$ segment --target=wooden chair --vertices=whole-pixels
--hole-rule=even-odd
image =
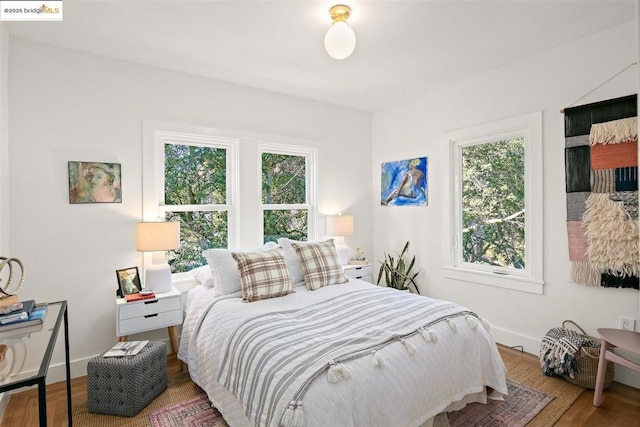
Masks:
[[[605,376],[606,362],[608,360],[640,373],[640,364],[635,363],[616,354],[612,351],[615,347],[636,354],[640,356],[640,333],[636,332],[616,329],[602,328],[597,330],[601,337],[601,346],[593,403],[594,406],[600,406],[602,399],[603,388]]]

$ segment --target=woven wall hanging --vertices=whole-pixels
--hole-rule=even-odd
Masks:
[[[589,286],[618,287],[639,289],[640,264],[638,206],[638,146],[637,95],[624,97],[565,109],[565,174],[567,209],[567,224],[571,270],[571,280],[576,283]]]

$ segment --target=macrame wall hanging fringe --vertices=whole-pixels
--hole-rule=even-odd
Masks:
[[[571,282],[587,286],[640,289],[640,225],[638,221],[638,145],[637,95],[632,95],[563,109],[565,125],[565,177],[569,255],[571,263]]]
[[[566,109],[574,106],[580,101],[598,89],[617,77],[628,69],[638,64],[637,62],[633,62],[628,65],[600,84],[586,93],[563,109],[559,111],[564,114]]]

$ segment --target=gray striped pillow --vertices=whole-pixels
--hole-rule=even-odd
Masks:
[[[339,263],[333,239],[330,239],[324,242],[312,243],[291,242],[301,265],[306,288],[309,290],[314,290],[326,286],[335,284],[344,283],[348,281]]]
[[[283,251],[280,247],[269,251],[252,253],[244,253],[236,252],[231,253],[237,264],[242,290],[243,302],[249,302],[283,296],[292,292],[292,287],[285,260]]]

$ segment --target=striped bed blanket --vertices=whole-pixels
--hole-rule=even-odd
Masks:
[[[400,343],[406,348],[406,358],[417,350],[407,339],[419,333],[426,343],[435,342],[437,337],[431,328],[438,322],[447,322],[453,329],[461,321],[477,327],[480,321],[476,315],[451,302],[421,298],[391,289],[372,288],[349,292],[300,309],[263,314],[245,321],[234,330],[230,337],[217,379],[240,400],[248,417],[260,426],[275,425],[294,426],[303,425],[302,399],[310,383],[320,375],[327,375],[329,383],[336,383],[349,377],[350,371],[346,362],[355,358],[371,358],[373,367],[381,368],[385,363],[376,352],[391,343]],[[371,375],[376,375],[376,369],[371,369]]]
[[[461,407],[470,402],[486,402],[487,397],[499,399],[507,394],[505,367],[485,324],[467,309],[454,303],[380,287],[351,278],[348,283],[329,286],[312,291],[296,286],[294,294],[244,304],[240,294],[220,297],[210,288],[190,293],[181,335],[179,359],[187,363],[191,379],[204,390],[212,403],[233,427],[280,426],[322,427],[326,426],[359,427],[417,426],[432,421],[437,414]],[[488,386],[494,391],[489,397],[485,391]]]

